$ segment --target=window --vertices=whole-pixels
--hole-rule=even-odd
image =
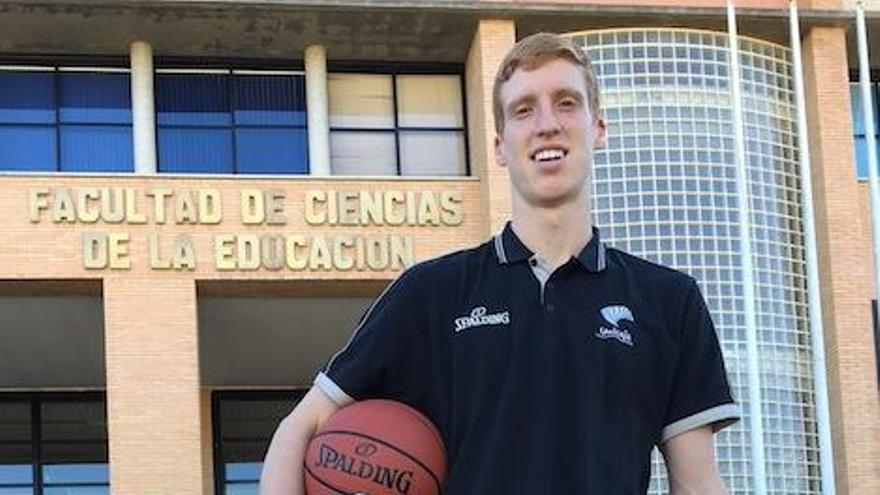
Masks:
[[[257,495],[258,485],[262,462],[272,436],[280,420],[289,413],[304,394],[305,390],[295,391],[259,391],[237,392],[230,391],[214,392],[212,399],[213,407],[214,440],[215,492],[219,495]]]
[[[850,84],[851,96],[851,107],[852,113],[854,138],[856,175],[859,180],[867,180],[869,177],[866,130],[862,104],[862,95],[859,83],[854,82]],[[875,143],[880,135],[880,111],[878,111],[878,85],[872,82],[870,85],[870,92],[874,110],[875,132]],[[880,156],[880,143],[878,143],[878,156]]]
[[[109,475],[105,402],[102,394],[79,393],[75,394],[0,394],[0,495],[100,495],[109,493]]]
[[[878,304],[876,299],[874,299],[871,304],[872,310],[872,319],[874,331],[875,358],[877,369],[878,388],[880,388],[880,319],[878,319]]]
[[[0,132],[0,170],[120,172],[133,170],[133,163],[130,88],[130,77],[125,69],[113,69],[14,67],[0,67]]]
[[[331,73],[328,78],[330,121],[331,167],[335,175],[461,176],[467,174],[467,157],[461,78],[458,74],[393,74]]]
[[[277,71],[159,71],[156,76],[158,163],[160,172],[193,173],[287,174],[308,174],[308,160],[304,78],[300,73]]]

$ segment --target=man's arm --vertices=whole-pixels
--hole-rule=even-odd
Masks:
[[[706,425],[682,433],[671,438],[660,446],[667,468],[670,486],[670,494],[675,495],[727,495],[728,492],[720,476],[715,460],[713,442],[713,430],[711,425]]]
[[[339,407],[317,387],[312,387],[293,411],[281,421],[273,437],[265,458],[260,481],[260,495],[304,495],[303,463],[309,440],[321,424]]]

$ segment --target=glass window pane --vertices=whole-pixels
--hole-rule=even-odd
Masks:
[[[390,132],[354,132],[332,131],[330,137],[331,167],[334,175],[397,175],[395,141],[395,135]]]
[[[105,486],[94,487],[90,486],[85,487],[81,486],[76,487],[45,487],[43,491],[44,495],[109,495],[109,487]]]
[[[258,483],[254,482],[252,483],[244,483],[228,484],[225,491],[226,495],[258,495]]]
[[[458,75],[401,75],[397,77],[398,117],[398,125],[402,127],[464,127],[461,88],[461,81]]]
[[[0,486],[0,495],[33,495],[34,492],[32,488],[26,487],[9,487],[3,488],[5,487]]]
[[[60,128],[61,150],[61,162],[60,171],[102,171],[125,172],[133,171],[132,130],[130,126],[120,126],[102,125],[98,126],[80,125],[65,125]]]
[[[856,174],[859,179],[868,179],[868,172],[867,145],[865,137],[857,137],[854,139],[855,153],[854,153],[856,164]]]
[[[264,455],[278,422],[292,410],[302,393],[275,392],[245,397],[225,397],[226,393],[220,395],[218,415],[214,420],[222,433],[221,441],[217,453],[219,457],[215,462],[220,462],[224,466],[223,477],[227,483],[221,493],[232,494],[257,494],[257,487]]]
[[[457,131],[401,131],[400,139],[401,175],[461,176],[466,175],[465,144],[463,132]]]
[[[54,72],[28,72],[0,71],[0,123],[55,123],[56,117],[54,83]]]
[[[158,125],[199,126],[227,126],[231,124],[231,116],[229,110],[228,74],[165,74],[159,73],[155,79],[155,95]]]
[[[853,121],[853,130],[855,134],[865,134],[865,126],[862,102],[862,95],[859,82],[850,83],[851,99],[851,109]],[[878,128],[877,123],[880,119],[880,112],[877,111],[878,99],[878,87],[876,83],[870,83],[870,95],[873,99],[875,123],[875,131],[880,133],[880,128]]]
[[[236,134],[236,157],[238,173],[304,174],[308,173],[307,145],[307,133],[305,129],[237,129]]]
[[[12,170],[19,171],[28,170],[51,171],[56,170],[57,151],[56,146],[56,131],[54,127],[25,125],[17,126],[0,125],[0,170]]]
[[[27,484],[32,483],[33,477],[33,469],[28,458],[27,463],[19,464],[11,464],[12,460],[4,456],[0,458],[0,487],[7,485]],[[0,446],[3,451],[7,451],[15,447],[30,449],[30,439],[23,441],[10,441],[4,440]],[[2,452],[1,454],[7,454],[8,452]]]
[[[159,167],[161,172],[208,173],[233,173],[232,141],[231,131],[227,129],[171,128],[164,129],[160,128],[158,132],[158,141]]]
[[[12,402],[2,401],[0,405],[0,486],[15,484],[29,484],[33,482],[32,458],[31,407],[28,402]]]
[[[255,480],[259,479],[262,466],[262,462],[229,462],[225,464],[227,482],[228,481]],[[263,436],[261,440],[266,440]],[[223,445],[227,445],[225,441]]]
[[[51,484],[77,484],[108,483],[109,479],[108,465],[101,463],[82,463],[80,464],[48,465],[43,465],[43,477],[44,483]]]
[[[44,469],[44,476],[53,475],[57,476],[45,481],[58,482],[74,481],[77,476],[91,476],[91,481],[107,482],[107,468],[92,467],[91,464],[105,464],[108,459],[106,415],[103,401],[65,401],[63,402],[42,402],[41,407],[41,438],[42,460],[47,465]],[[70,469],[59,467],[50,469],[50,465],[73,464]],[[63,476],[71,476],[70,480]]]
[[[115,123],[126,124],[131,122],[130,78],[128,74],[120,73],[60,73],[59,78],[59,118],[61,122],[82,123]]]
[[[363,128],[394,128],[394,123],[391,76],[387,75],[365,74],[329,74],[328,79],[329,107],[330,127]]]
[[[236,125],[279,125],[302,126],[306,125],[306,112],[304,76],[294,75],[234,75],[234,117]]]

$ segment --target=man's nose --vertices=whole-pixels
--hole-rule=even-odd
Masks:
[[[554,135],[560,132],[561,128],[561,125],[557,115],[552,106],[553,105],[542,105],[538,113],[536,124],[536,133],[541,136],[550,135]]]

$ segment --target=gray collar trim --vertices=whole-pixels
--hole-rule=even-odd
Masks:
[[[504,249],[502,239],[502,235],[503,234],[499,233],[494,236],[494,244],[496,252],[497,257],[500,264],[507,264],[508,262]]]

